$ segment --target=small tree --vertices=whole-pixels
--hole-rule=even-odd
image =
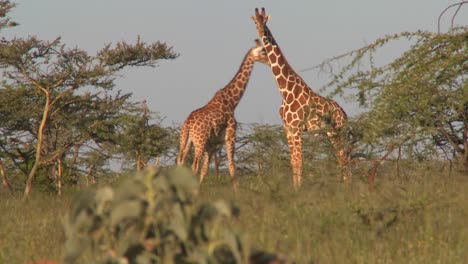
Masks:
[[[151,158],[157,160],[168,152],[170,148],[174,146],[174,143],[171,137],[172,132],[169,128],[165,128],[161,126],[162,119],[155,115],[155,113],[151,113],[147,106],[146,101],[144,101],[141,106],[139,105],[131,105],[126,107],[126,114],[122,115],[122,127],[118,139],[119,148],[118,152],[121,153],[127,162],[125,163],[131,163],[133,168],[136,167],[136,170],[139,171],[146,167]]]
[[[179,55],[174,53],[171,47],[159,42],[148,44],[144,43],[138,38],[136,43],[132,45],[125,42],[119,42],[113,48],[112,44],[107,45],[94,56],[90,56],[87,52],[78,48],[71,49],[60,43],[60,38],[50,41],[40,40],[33,36],[24,39],[16,38],[9,40],[3,38],[0,42],[0,66],[3,70],[4,80],[4,85],[10,87],[19,87],[24,86],[38,89],[43,106],[35,135],[35,157],[32,167],[29,171],[24,194],[30,194],[33,180],[40,167],[44,162],[43,156],[44,150],[44,144],[47,140],[45,131],[51,126],[50,121],[51,115],[62,110],[60,107],[61,103],[79,90],[85,88],[91,88],[108,90],[113,88],[117,73],[129,66],[155,66],[158,60],[175,58]]]
[[[272,166],[278,167],[285,166],[289,164],[286,140],[284,136],[283,128],[278,125],[252,124],[247,127],[246,131],[247,135],[244,137],[240,137],[243,142],[239,142],[242,147],[237,151],[238,163],[252,170],[256,170],[258,175],[263,175],[265,171]]]
[[[84,157],[91,152],[95,153],[94,158],[89,160],[95,167],[95,172],[100,170],[99,161],[108,161],[112,154],[111,150],[116,144],[116,136],[121,118],[123,106],[130,99],[130,94],[122,94],[110,95],[100,92],[94,93],[86,92],[82,94],[70,94],[62,99],[55,107],[60,111],[55,111],[49,115],[49,124],[44,132],[43,154],[42,171],[49,175],[40,174],[41,178],[48,177],[54,178],[59,192],[61,183],[62,175],[68,175],[69,183],[78,183],[78,176],[82,173],[86,173],[87,167]],[[27,177],[34,160],[35,144],[37,137],[37,130],[43,103],[40,92],[33,87],[17,87],[11,88],[0,89],[0,138],[4,139],[0,141],[1,154],[5,159],[6,168],[14,175]],[[17,182],[23,177],[16,177]],[[42,181],[46,184],[51,181]]]

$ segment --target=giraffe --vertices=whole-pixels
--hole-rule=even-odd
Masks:
[[[268,65],[268,61],[266,54],[260,41],[255,39],[256,46],[250,49],[246,54],[237,72],[231,81],[223,88],[216,92],[212,99],[204,106],[191,112],[181,128],[179,153],[177,159],[177,165],[183,165],[193,143],[194,147],[194,157],[192,165],[192,169],[195,174],[199,173],[201,160],[203,157],[203,165],[200,172],[199,179],[201,184],[207,172],[210,160],[213,154],[218,150],[217,148],[224,139],[229,166],[229,171],[234,191],[238,186],[238,182],[235,175],[234,152],[235,146],[237,122],[234,115],[234,112],[245,91],[247,85],[255,62],[260,62]]]
[[[325,131],[330,142],[334,149],[338,165],[341,167],[341,176],[343,180],[347,180],[351,175],[345,171],[350,159],[349,153],[346,149],[346,142],[343,131],[347,116],[342,107],[335,101],[321,96],[312,90],[298,74],[294,70],[289,64],[266,24],[270,17],[265,15],[265,9],[262,8],[261,14],[256,7],[255,14],[252,18],[255,22],[258,33],[262,41],[269,60],[271,69],[282,97],[282,104],[279,110],[279,113],[283,123],[290,151],[290,156],[293,173],[293,185],[300,188],[302,173],[302,134],[305,130],[317,133],[321,131]]]

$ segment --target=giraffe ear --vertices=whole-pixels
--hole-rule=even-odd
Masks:
[[[271,19],[271,15],[269,15],[265,17],[265,23]]]

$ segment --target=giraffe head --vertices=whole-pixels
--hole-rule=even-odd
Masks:
[[[260,35],[263,35],[264,33],[264,27],[265,27],[267,22],[270,18],[270,16],[267,16],[265,12],[265,8],[262,7],[261,14],[258,9],[257,7],[255,10],[255,16],[251,16],[254,21],[256,25],[258,31]]]
[[[254,60],[254,61],[264,63],[262,64],[270,65],[269,59],[268,59],[266,51],[263,46],[260,40],[259,39],[255,39],[256,47],[255,47],[251,49],[251,54]]]

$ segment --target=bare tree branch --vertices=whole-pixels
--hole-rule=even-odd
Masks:
[[[453,4],[449,6],[441,12],[438,18],[438,32],[440,35],[440,22],[443,15],[443,14],[451,8],[457,6],[457,9],[453,15],[451,19],[451,28],[455,27],[454,26],[454,20],[456,16],[461,8],[462,5],[468,3],[468,0],[464,0],[466,1],[463,1]]]

